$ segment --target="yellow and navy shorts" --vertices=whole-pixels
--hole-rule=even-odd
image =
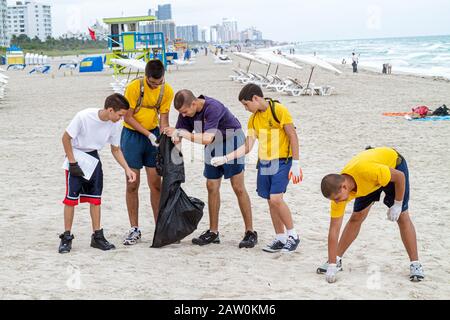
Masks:
[[[76,206],[79,202],[84,203],[89,203],[95,205],[101,205],[101,198],[103,186],[103,178],[102,163],[99,161],[89,181],[84,178],[76,176],[72,176],[67,170],[65,171],[66,177],[66,193],[65,198],[63,201],[64,204],[70,206]],[[97,150],[92,152],[88,152],[86,153],[100,160]]]

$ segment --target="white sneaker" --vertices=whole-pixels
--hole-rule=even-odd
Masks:
[[[424,274],[423,268],[421,264],[419,262],[415,262],[410,265],[410,280],[414,282],[419,282],[423,280],[425,275]]]
[[[137,228],[131,228],[127,235],[126,236],[123,242],[124,245],[135,245],[141,238],[141,231]]]
[[[329,263],[328,262],[324,263],[324,264],[317,268],[316,272],[319,274],[323,274],[327,272],[328,267]],[[342,265],[342,259],[338,259],[336,263],[337,271],[341,271],[343,270]]]

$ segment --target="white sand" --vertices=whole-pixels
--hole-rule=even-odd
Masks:
[[[121,245],[122,238],[129,227],[124,197],[125,185],[123,174],[107,148],[101,153],[104,164],[103,224],[107,238],[118,247],[114,252],[103,252],[89,247],[91,228],[88,205],[77,207],[73,232],[75,236],[72,253],[64,255],[57,254],[58,236],[63,230],[63,200],[65,181],[61,165],[64,155],[61,140],[62,133],[75,113],[87,107],[102,107],[104,99],[110,92],[111,74],[77,74],[66,77],[53,66],[54,78],[50,75],[28,75],[26,71],[11,71],[6,100],[1,101],[0,153],[0,298],[9,299],[353,299],[448,299],[450,295],[449,185],[450,177],[450,122],[409,122],[399,117],[383,117],[382,112],[407,111],[414,105],[425,104],[433,107],[450,102],[450,84],[445,81],[402,75],[387,76],[363,71],[355,76],[348,70],[339,77],[317,70],[312,82],[336,86],[336,94],[330,97],[293,97],[269,93],[288,106],[296,122],[301,143],[301,161],[306,179],[301,186],[289,186],[286,199],[292,211],[302,242],[297,253],[289,255],[263,253],[261,249],[274,236],[266,202],[257,197],[255,190],[256,173],[253,163],[247,166],[246,183],[252,202],[255,229],[259,232],[259,245],[253,249],[238,249],[237,245],[243,234],[243,222],[229,182],[223,182],[220,227],[222,244],[199,247],[191,245],[191,235],[179,244],[160,249],[150,249],[154,228],[147,185],[141,184],[141,223],[144,241],[132,248]],[[412,284],[408,278],[409,262],[396,225],[385,220],[386,208],[380,203],[374,206],[356,241],[344,257],[344,272],[340,273],[337,283],[330,285],[314,270],[327,258],[328,202],[320,193],[320,181],[325,174],[339,171],[348,160],[368,144],[394,146],[407,158],[410,170],[411,188],[410,211],[417,230],[419,252],[426,274],[426,281]],[[223,101],[238,117],[245,127],[249,115],[236,99],[242,85],[228,81],[231,65],[214,65],[209,57],[198,57],[198,64],[168,73],[167,80],[176,90],[188,88]],[[183,186],[188,194],[207,201],[202,162],[189,156],[192,145],[185,144],[187,183]],[[284,76],[290,74],[307,80],[308,70],[297,73],[281,68],[279,73]],[[205,214],[194,236],[208,228],[208,214],[205,207]],[[173,126],[177,115],[173,110],[170,118]]]

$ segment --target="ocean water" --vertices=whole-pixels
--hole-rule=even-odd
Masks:
[[[431,76],[440,76],[450,79],[450,35],[443,36],[432,36],[410,37],[391,38],[348,40],[307,42],[298,43],[295,47],[295,54],[305,54],[310,55],[316,53],[316,55],[330,62],[336,63],[340,64],[345,57],[347,64],[351,64],[351,53],[354,52],[359,56],[359,67],[380,71],[381,73],[383,63],[392,63],[392,73],[399,72]],[[290,50],[282,50],[286,53]]]

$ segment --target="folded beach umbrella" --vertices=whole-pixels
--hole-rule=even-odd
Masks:
[[[297,69],[302,69],[302,67],[295,63],[285,58],[284,56],[267,52],[258,52],[256,56],[261,59],[267,62],[268,62],[269,66],[266,75],[266,77],[270,69],[270,66],[273,64],[277,65],[276,71],[275,73],[276,75],[278,71],[278,67],[281,65],[292,68]]]
[[[248,72],[252,62],[256,62],[264,65],[268,65],[268,63],[267,62],[260,59],[251,54],[243,52],[234,52],[233,54],[239,57],[249,60],[249,64],[247,67],[247,74]]]
[[[286,55],[286,58],[293,61],[298,62],[312,66],[311,67],[311,72],[308,81],[307,87],[309,87],[314,70],[317,66],[325,70],[336,73],[337,74],[341,74],[342,72],[333,66],[329,63],[315,56],[299,55],[295,54],[293,55]]]

